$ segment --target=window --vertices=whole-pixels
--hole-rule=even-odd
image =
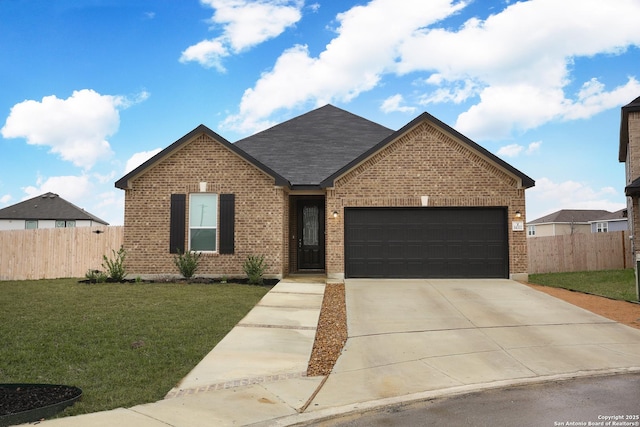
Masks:
[[[528,236],[535,236],[535,225],[530,225],[526,228],[528,228]]]
[[[66,220],[68,221],[62,220],[56,220],[55,226],[56,228],[75,227],[76,223],[76,221],[74,220]]]
[[[38,221],[36,220],[26,220],[25,223],[25,229],[37,229],[38,227]]]
[[[598,222],[596,225],[596,230],[598,233],[603,232],[608,232],[608,223],[606,222]]]
[[[217,215],[218,202],[216,194],[200,193],[190,194],[189,215],[189,249],[193,251],[216,251]]]

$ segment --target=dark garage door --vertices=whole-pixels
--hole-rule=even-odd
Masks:
[[[508,277],[508,245],[505,208],[346,208],[345,213],[345,275],[349,278],[504,278]]]

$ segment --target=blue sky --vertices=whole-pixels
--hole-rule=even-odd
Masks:
[[[531,220],[559,209],[603,209],[614,211],[624,207],[624,165],[617,161],[620,108],[640,95],[640,32],[637,28],[640,0],[534,0],[519,2],[492,0],[461,1],[439,0],[308,1],[300,0],[0,0],[0,208],[51,191],[115,225],[123,223],[124,193],[113,185],[125,173],[202,123],[232,142],[328,102],[396,130],[426,110],[536,180],[536,187],[527,191],[527,218]]]

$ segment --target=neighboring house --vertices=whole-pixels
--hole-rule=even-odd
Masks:
[[[477,277],[526,278],[528,265],[526,235],[522,227],[525,211],[525,190],[535,185],[532,179],[443,123],[425,112],[396,132],[329,104],[232,144],[202,124],[117,181],[115,186],[125,191],[124,246],[127,251],[127,266],[130,274],[150,276],[179,273],[174,264],[175,253],[187,250],[201,251],[198,275],[221,276],[243,276],[242,265],[248,255],[263,254],[268,265],[266,275],[276,277],[308,272],[325,273],[330,280],[358,277]]]
[[[91,214],[53,193],[49,192],[44,194],[4,208],[0,210],[0,230],[27,229],[49,228],[80,227],[102,225],[108,225],[107,222]]]
[[[629,222],[629,228],[630,234],[633,238],[632,251],[637,256],[640,252],[640,246],[636,235],[640,230],[640,210],[638,201],[640,197],[640,96],[630,103],[621,108],[621,120],[619,150],[619,161],[625,163],[625,173],[626,179],[625,194],[627,197],[627,207]]]
[[[591,233],[607,232],[624,231],[628,230],[627,208],[615,212],[607,214],[590,222],[591,226]]]
[[[568,235],[580,233],[591,233],[591,222],[610,214],[611,212],[604,210],[577,210],[563,209],[547,215],[527,223],[527,237],[540,237],[562,235]]]

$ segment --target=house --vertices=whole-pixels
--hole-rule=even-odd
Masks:
[[[108,223],[60,197],[58,194],[49,192],[41,195],[4,208],[0,210],[0,230],[27,229],[50,228],[79,227],[102,225],[108,225]]]
[[[591,233],[592,226],[591,222],[610,214],[611,212],[604,210],[579,210],[563,209],[547,215],[527,223],[527,237],[538,237],[562,235],[567,235],[579,233]]]
[[[591,232],[594,233],[607,232],[624,231],[628,230],[627,208],[615,212],[606,214],[596,220],[590,221],[591,227]]]
[[[640,210],[638,201],[640,197],[640,96],[621,108],[621,120],[619,146],[619,156],[618,160],[625,163],[625,175],[626,179],[625,194],[627,197],[627,209],[629,221],[629,230],[632,237],[632,249],[635,259],[640,253],[640,247],[637,243],[636,233],[640,230]]]
[[[178,274],[173,261],[175,253],[191,249],[202,253],[198,274],[205,276],[243,276],[242,265],[248,255],[265,254],[268,276],[277,277],[310,272],[326,274],[329,280],[359,277],[507,277],[526,278],[528,261],[526,238],[523,225],[525,210],[525,190],[533,186],[535,181],[426,112],[395,131],[328,104],[232,144],[202,124],[117,181],[116,187],[125,190],[124,241],[129,272],[143,276]]]

